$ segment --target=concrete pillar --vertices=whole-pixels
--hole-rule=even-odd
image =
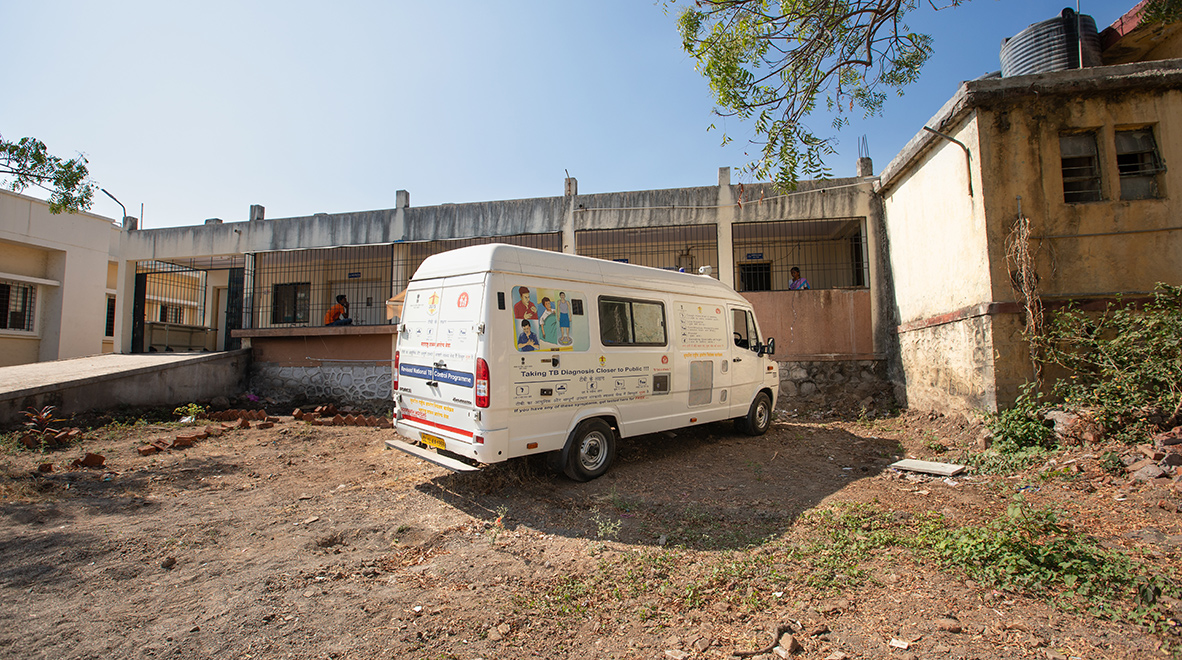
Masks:
[[[399,209],[408,208],[410,205],[410,193],[405,190],[396,190],[396,208]]]
[[[575,233],[575,220],[574,215],[578,197],[577,186],[577,179],[567,176],[564,181],[564,207],[561,240],[563,253],[576,254]]]
[[[734,254],[732,236],[732,226],[737,217],[738,210],[730,178],[730,167],[721,167],[718,172],[717,221],[717,238],[719,263],[715,265],[718,279],[729,286],[735,287],[735,275]]]
[[[869,157],[862,157],[857,160],[856,172],[858,177],[866,177],[873,176],[873,168],[872,159]]]
[[[118,353],[129,354],[131,350],[133,323],[134,291],[136,267],[136,262],[120,260],[118,264],[116,298],[116,313],[114,333],[114,351]]]
[[[261,205],[254,204],[250,206],[249,220],[252,222],[261,221],[265,220],[265,208]]]

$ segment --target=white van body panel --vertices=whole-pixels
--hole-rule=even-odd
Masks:
[[[493,244],[458,249],[427,258],[413,276],[407,290],[397,344],[396,430],[404,437],[482,464],[562,449],[575,426],[588,418],[603,417],[625,437],[745,416],[759,392],[767,392],[773,407],[778,395],[779,371],[771,357],[739,344],[762,342],[750,303],[728,286],[713,278],[509,245]],[[476,381],[478,359],[488,364],[488,407],[476,405],[483,384]]]

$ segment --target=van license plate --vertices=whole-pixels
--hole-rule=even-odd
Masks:
[[[427,433],[421,433],[421,437],[424,443],[430,446],[438,449],[445,450],[446,448],[444,439]]]

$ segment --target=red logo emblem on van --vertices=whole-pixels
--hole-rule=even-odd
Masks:
[[[667,355],[663,355],[661,359],[662,364],[667,364],[669,360]]]
[[[457,307],[462,308],[466,308],[469,302],[469,297],[466,292],[462,292],[459,296],[457,300]]]

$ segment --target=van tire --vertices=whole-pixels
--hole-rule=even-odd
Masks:
[[[736,426],[747,435],[758,436],[765,434],[771,426],[772,410],[771,400],[767,393],[761,391],[756,396],[752,403],[747,415],[736,419]]]
[[[607,422],[599,418],[591,418],[579,423],[571,433],[562,452],[562,464],[566,475],[574,481],[585,482],[603,475],[609,468],[614,459],[615,449],[615,433]]]

